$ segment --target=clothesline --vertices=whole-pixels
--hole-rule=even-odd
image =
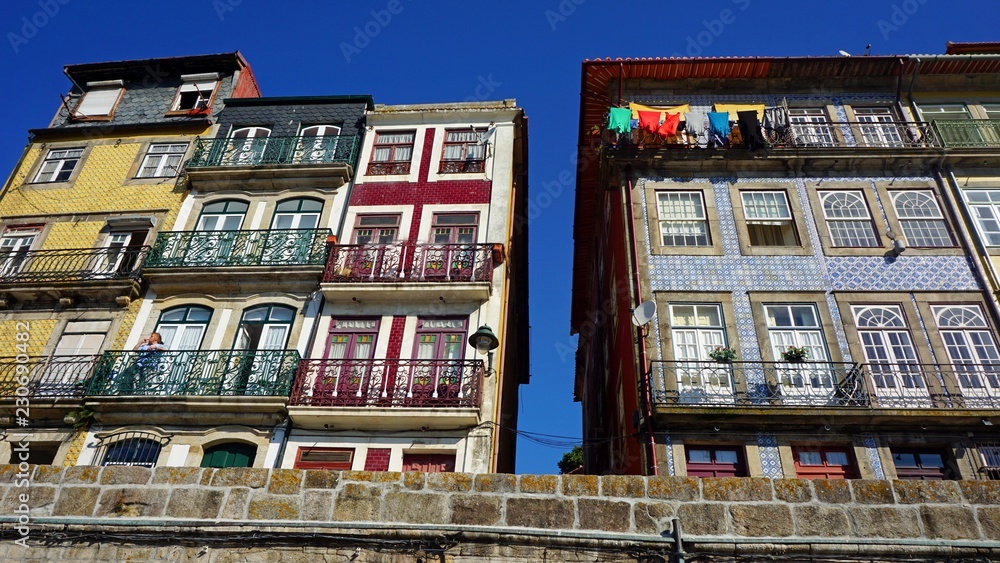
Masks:
[[[768,138],[775,140],[783,138],[789,124],[787,105],[773,106],[756,104],[714,103],[712,112],[691,111],[690,104],[654,106],[630,102],[627,108],[611,107],[608,116],[608,130],[619,135],[626,135],[635,132],[657,136],[668,142],[702,146],[726,146],[730,144],[745,144],[750,150],[768,146]]]

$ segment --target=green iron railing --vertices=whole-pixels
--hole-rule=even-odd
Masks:
[[[138,280],[145,260],[150,249],[145,246],[140,247],[121,247],[22,251],[0,253],[0,283],[59,282],[70,282],[112,280]]]
[[[195,267],[219,267],[276,265],[325,265],[327,251],[326,241],[330,229],[301,229],[297,230],[197,231],[161,232],[157,237],[145,266],[150,268],[190,266]]]
[[[210,350],[202,351],[106,351],[99,360],[87,393],[91,396],[288,396],[301,357],[296,350]]]
[[[249,138],[199,139],[187,168],[210,167],[240,167],[274,165],[298,165],[344,163],[352,166],[356,164],[359,143],[357,136],[342,135],[336,136],[259,137]]]
[[[979,119],[975,120],[933,120],[933,125],[942,146],[949,148],[1000,148],[1000,120],[992,119]]]

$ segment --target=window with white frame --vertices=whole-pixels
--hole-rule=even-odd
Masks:
[[[388,215],[357,215],[353,235],[353,243],[360,245],[376,244],[381,245],[392,244],[397,240],[401,215],[395,214]]]
[[[912,191],[895,191],[891,193],[892,202],[908,245],[914,247],[948,247],[953,246],[953,242],[942,214],[932,190],[914,190]]]
[[[181,162],[188,147],[187,143],[159,143],[150,145],[137,175],[138,178],[173,177],[177,175]]]
[[[711,244],[702,192],[690,192],[670,191],[657,193],[658,210],[661,240],[664,246],[707,246]]]
[[[675,360],[680,361],[705,361],[709,359],[709,354],[717,347],[726,347],[725,332],[720,304],[669,304],[671,331]]]
[[[994,120],[1000,120],[1000,104],[983,104],[982,107],[987,119]]]
[[[918,357],[902,309],[899,305],[866,305],[851,307],[865,359],[869,364],[869,369],[876,385],[876,391],[880,393],[884,390],[901,388],[904,395],[908,395],[907,390],[925,395],[926,384],[920,370]]]
[[[964,195],[970,207],[980,233],[988,246],[1000,246],[1000,189],[992,190],[965,190]]]
[[[205,110],[209,109],[213,95],[219,83],[218,74],[213,73],[198,75],[182,75],[183,84],[179,87],[169,111],[185,112],[195,110]]]
[[[827,362],[829,359],[816,306],[812,304],[767,304],[764,308],[773,357],[776,360],[781,360],[783,354],[789,347],[804,348],[807,352],[806,360],[813,362]]]
[[[795,144],[801,146],[818,146],[829,147],[835,145],[835,137],[824,108],[794,108],[788,110],[790,127],[794,137]]]
[[[73,118],[83,120],[90,118],[109,118],[113,113],[124,91],[122,80],[113,80],[101,82],[92,82],[87,84],[88,89],[74,110]]]
[[[84,148],[73,148],[71,149],[54,149],[49,151],[46,156],[34,178],[33,183],[58,182],[68,181],[83,155]]]
[[[944,305],[931,308],[950,360],[953,365],[987,364],[1000,366],[1000,354],[981,308],[977,305]]]
[[[897,126],[897,121],[891,109],[887,107],[862,107],[853,109],[861,134],[859,142],[862,146],[877,147],[903,147],[903,141]]]
[[[921,116],[924,121],[939,120],[966,120],[971,119],[971,115],[964,104],[927,104],[921,103],[919,109]]]
[[[751,191],[741,193],[741,197],[751,246],[797,246],[799,243],[786,192],[781,191]]]
[[[870,213],[864,197],[862,191],[832,191],[818,193],[833,246],[838,247],[875,247],[882,246],[875,232]]]
[[[1000,480],[1000,445],[993,443],[977,443],[977,448],[980,456],[980,460],[982,465],[980,470],[984,473],[986,478],[993,480]]]
[[[31,247],[40,232],[37,227],[11,227],[5,230],[0,241],[0,277],[17,275],[24,265]]]
[[[408,174],[413,153],[415,135],[415,131],[398,131],[394,132],[380,132],[376,135],[368,168],[368,175],[375,175]]]
[[[485,138],[486,134],[486,129],[446,130],[440,169],[440,173],[484,172],[485,168],[486,148]]]

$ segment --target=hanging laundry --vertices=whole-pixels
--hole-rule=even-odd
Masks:
[[[750,111],[738,111],[738,117],[739,129],[742,135],[745,146],[749,150],[756,150],[766,148],[767,145],[763,136],[757,112],[750,109]]]
[[[743,111],[748,111],[752,110],[758,112],[758,119],[763,119],[765,105],[761,103],[755,104],[721,103],[715,103],[714,108],[716,112],[728,112],[730,121],[738,121],[738,112]]]
[[[622,134],[629,133],[630,131],[631,111],[626,108],[610,108],[608,120],[608,130]]]
[[[664,123],[658,127],[657,134],[666,137],[676,136],[680,121],[680,113],[666,113]]]
[[[662,122],[664,118],[663,114],[667,112],[684,114],[683,113],[690,111],[690,105],[686,104],[674,106],[649,106],[636,103],[630,101],[629,107],[632,112],[632,119],[638,119],[638,111],[654,111],[659,113],[659,120]]]
[[[703,147],[708,145],[708,137],[705,125],[706,117],[704,113],[700,112],[687,112],[685,115],[685,129],[690,137],[689,142]]]
[[[656,133],[660,123],[660,112],[650,111],[638,111],[638,124],[639,128],[650,133]]]
[[[728,112],[708,112],[709,128],[709,132],[710,136],[716,136],[722,139],[726,139],[730,133],[729,116]]]
[[[765,108],[763,122],[764,128],[770,131],[774,131],[783,132],[788,126],[788,117],[784,107],[782,105],[777,107],[773,107]]]

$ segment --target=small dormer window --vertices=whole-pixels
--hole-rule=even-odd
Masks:
[[[219,76],[216,72],[196,75],[182,75],[182,84],[178,89],[171,106],[170,111],[187,113],[196,112],[203,112],[207,113],[210,109],[212,100],[219,83]]]
[[[88,82],[86,91],[74,110],[73,117],[78,120],[110,120],[124,92],[123,80],[112,80],[110,81]]]

